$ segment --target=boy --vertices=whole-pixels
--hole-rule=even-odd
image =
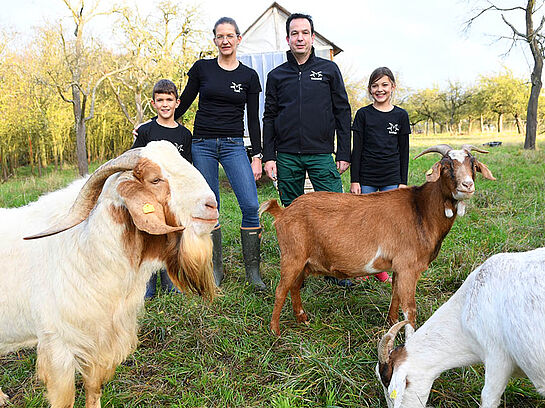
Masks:
[[[175,109],[179,105],[178,92],[175,85],[172,81],[165,79],[161,79],[154,86],[152,93],[152,99],[151,103],[157,114],[156,120],[149,121],[141,125],[138,129],[138,134],[131,148],[142,147],[146,146],[151,141],[165,140],[170,142],[176,146],[181,156],[192,163],[191,150],[191,142],[192,136],[189,130],[175,121],[174,117]],[[179,292],[173,285],[166,271],[163,268],[160,272],[161,278],[161,286],[164,291],[171,292]],[[156,291],[157,273],[154,273],[148,282],[146,290],[145,298],[154,298]]]
[[[165,79],[160,79],[154,86],[152,93],[152,99],[151,103],[157,113],[156,120],[149,121],[141,125],[138,129],[138,134],[131,148],[142,147],[146,146],[151,141],[165,140],[170,142],[176,146],[181,156],[192,163],[191,150],[191,140],[192,136],[189,130],[175,121],[174,117],[175,109],[179,105],[178,92],[175,85],[172,81]]]

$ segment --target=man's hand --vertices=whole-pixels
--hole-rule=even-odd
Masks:
[[[257,181],[261,178],[262,174],[262,162],[260,158],[258,157],[253,157],[252,159],[251,166],[255,181]]]
[[[266,162],[264,168],[267,175],[270,178],[274,181],[277,180],[277,170],[276,161],[272,160],[270,160]]]
[[[338,170],[341,175],[343,173],[347,170],[350,165],[350,163],[346,161],[337,161],[336,164]]]
[[[354,194],[361,194],[361,187],[360,183],[354,182],[350,184],[350,192]]]

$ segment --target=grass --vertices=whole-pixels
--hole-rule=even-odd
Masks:
[[[164,294],[148,302],[141,319],[139,348],[117,370],[114,379],[105,386],[102,407],[272,407],[277,408],[320,407],[385,407],[381,388],[374,376],[377,341],[386,328],[385,320],[390,298],[390,286],[371,279],[350,290],[343,290],[325,283],[321,278],[309,278],[301,295],[311,323],[307,326],[296,324],[289,304],[285,305],[281,318],[282,338],[271,336],[268,328],[274,300],[273,289],[261,296],[255,293],[245,284],[239,234],[240,212],[234,196],[225,179],[222,183],[222,218],[226,274],[221,297],[210,305],[194,297]],[[451,296],[475,267],[495,252],[522,251],[545,246],[545,192],[545,140],[539,139],[541,151],[522,151],[520,140],[506,140],[502,146],[490,149],[490,155],[477,154],[499,180],[492,182],[478,176],[476,194],[469,204],[466,216],[457,219],[438,256],[418,284],[417,301],[420,324]],[[4,391],[11,395],[13,407],[46,407],[44,389],[34,376],[35,354],[33,350],[24,350],[0,358],[0,383]],[[484,377],[482,365],[446,371],[434,384],[429,403],[435,407],[463,408],[477,406]],[[64,185],[73,175],[65,174],[46,180],[15,180],[0,186],[2,206],[21,205],[45,191]],[[263,218],[262,269],[265,281],[275,288],[279,278],[279,253],[271,217],[266,214]],[[509,382],[501,407],[545,407],[545,403],[527,379],[514,379]],[[445,141],[455,146],[465,143],[479,144],[490,139],[423,138],[415,137],[412,141],[411,157],[415,156],[423,147]],[[437,160],[437,155],[428,155],[410,162],[409,184],[423,184],[425,171]],[[258,188],[260,202],[278,196],[271,183],[263,183]],[[83,392],[78,378],[77,406],[84,406]],[[343,180],[347,189],[349,181],[345,174]]]

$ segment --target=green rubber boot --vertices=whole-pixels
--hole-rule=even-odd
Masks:
[[[243,255],[247,281],[258,291],[266,291],[267,287],[261,278],[260,269],[260,241],[261,227],[248,229],[241,229],[241,236]]]
[[[219,287],[221,284],[224,277],[223,265],[222,260],[222,241],[221,228],[219,227],[212,231],[211,235],[213,244],[213,258],[212,256],[213,264],[213,274],[216,286]]]

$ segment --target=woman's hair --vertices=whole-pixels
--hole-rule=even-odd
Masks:
[[[387,76],[395,87],[396,84],[395,77],[390,69],[386,67],[379,67],[372,72],[369,78],[368,89],[369,92],[371,92],[371,85],[382,77]]]
[[[236,22],[233,18],[227,17],[223,17],[218,20],[217,21],[214,26],[213,31],[214,37],[216,34],[216,29],[218,25],[223,24],[228,24],[232,25],[235,29],[236,35],[238,36],[240,35],[240,31],[238,26]]]

